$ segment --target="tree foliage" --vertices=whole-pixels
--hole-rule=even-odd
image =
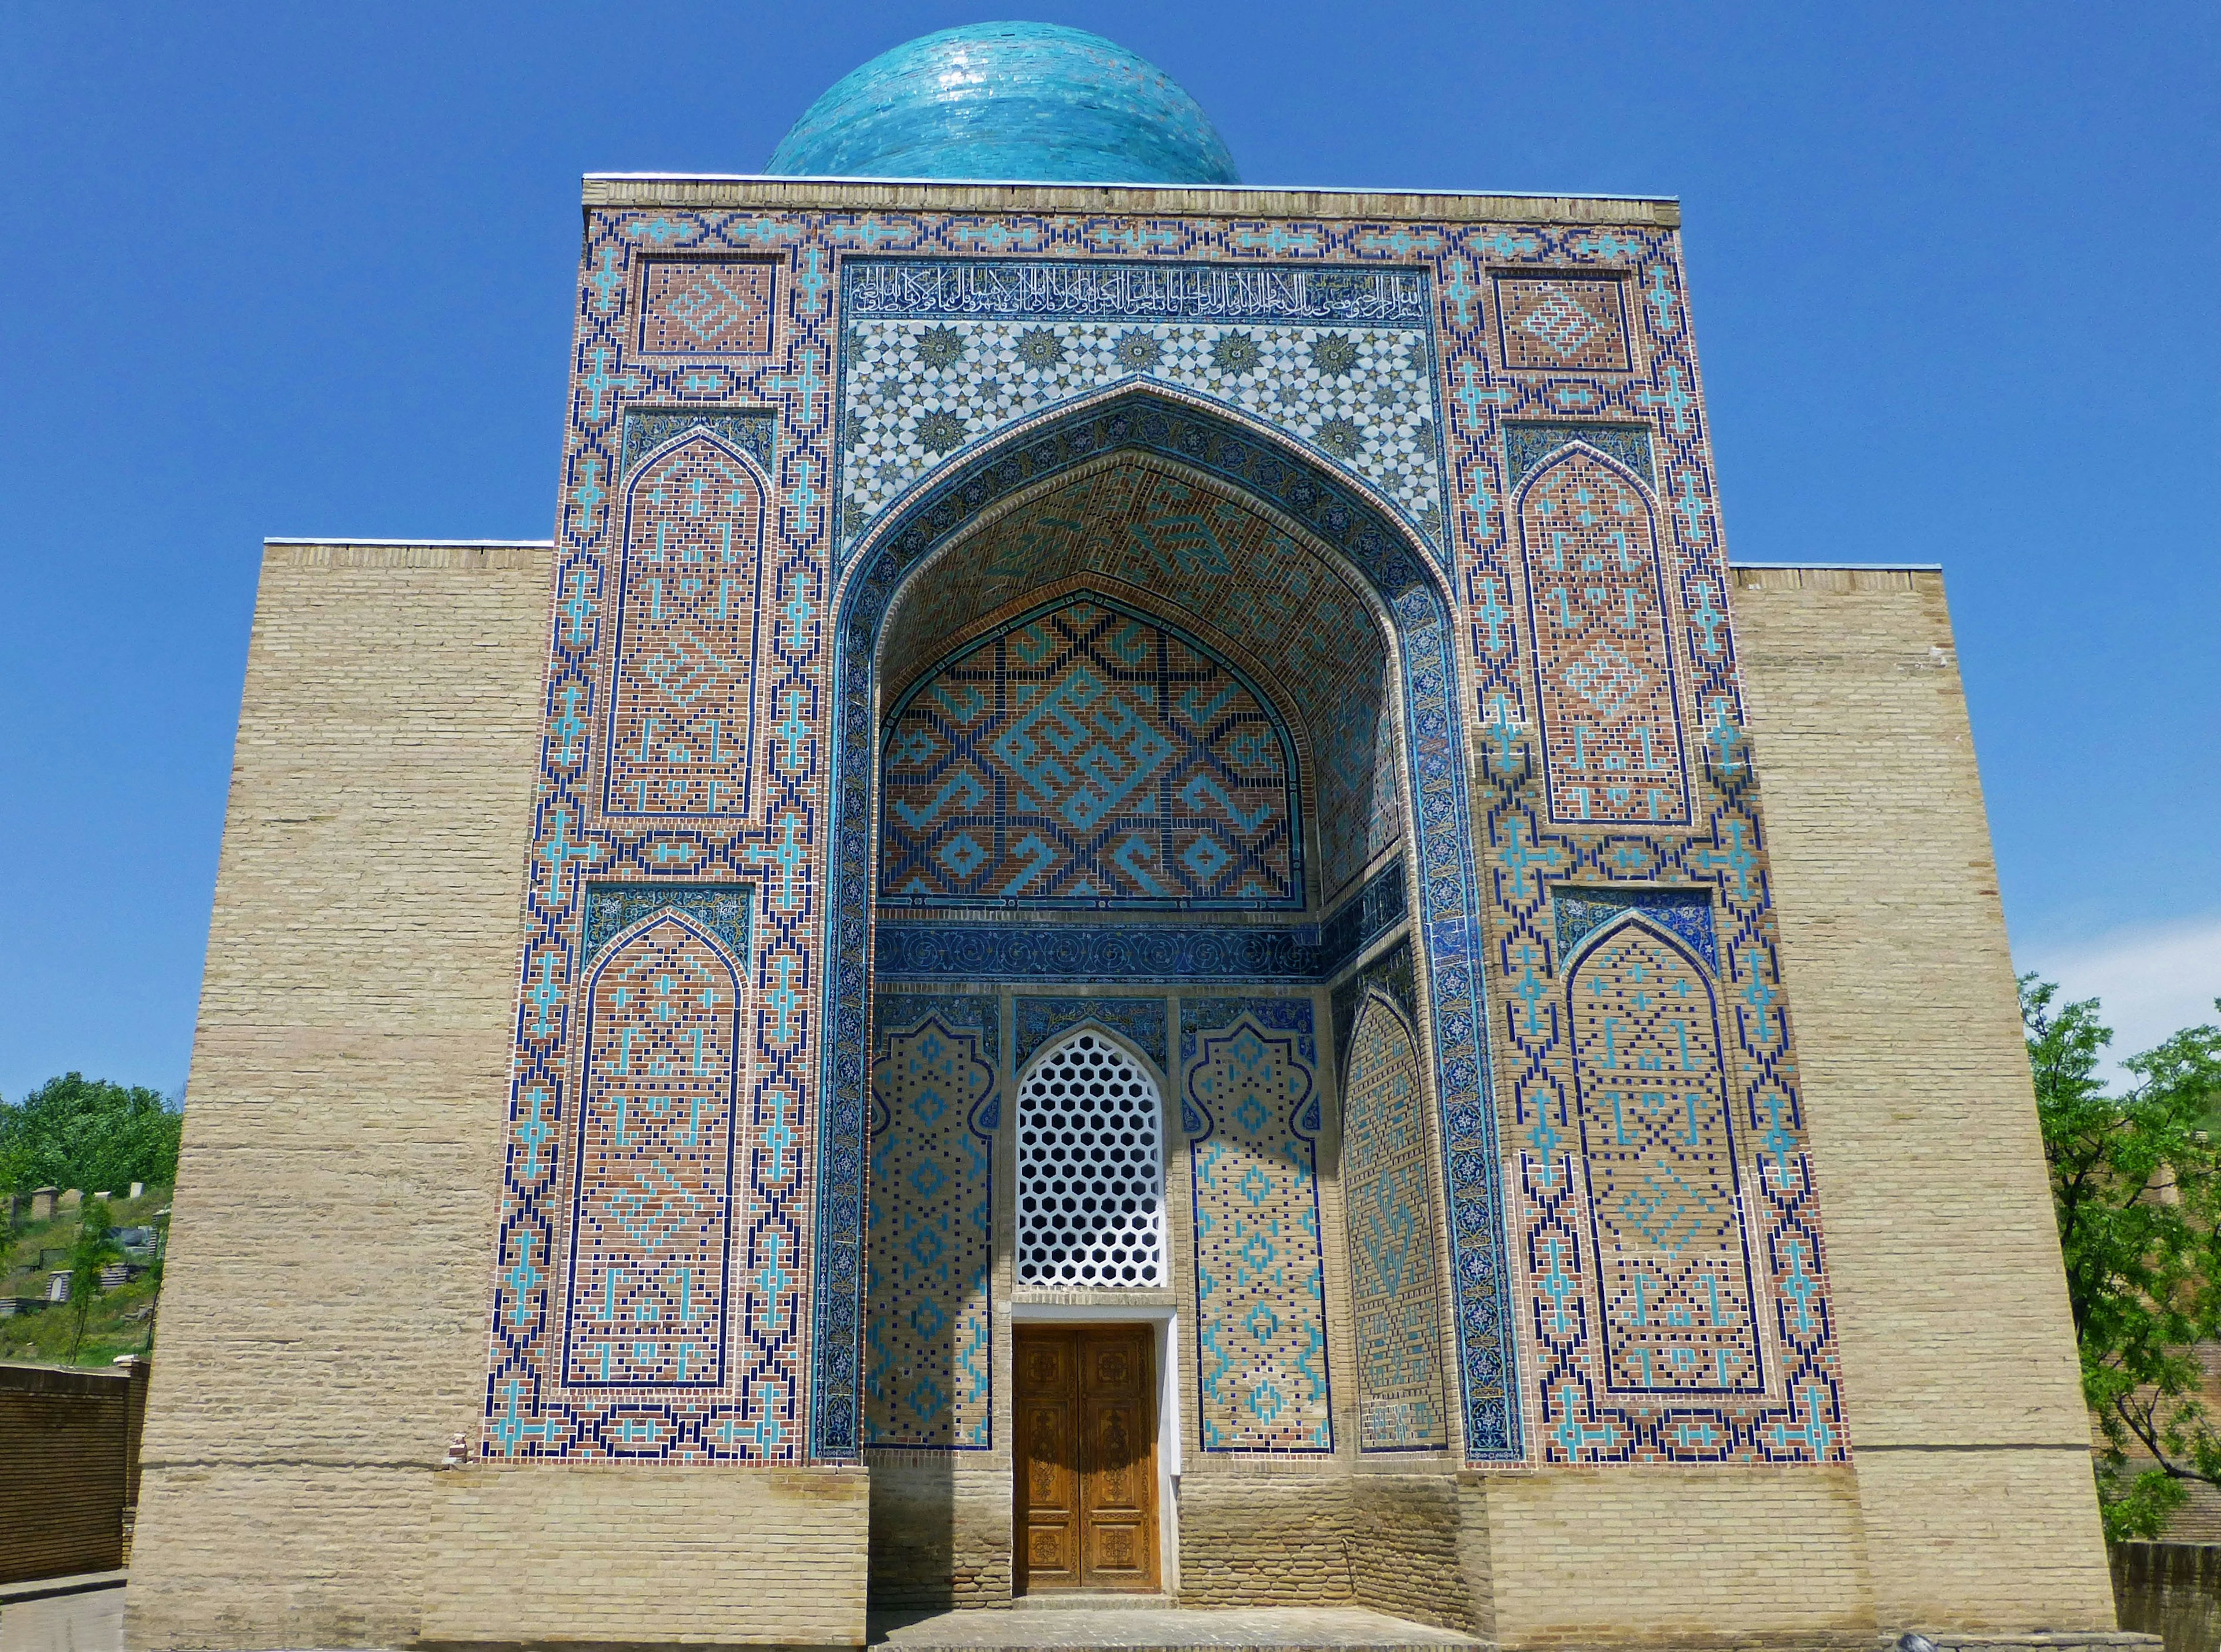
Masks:
[[[2095,1000],[2058,1004],[2056,986],[2026,975],[2020,979],[2022,1011],[2080,1354],[2083,1390],[2104,1442],[2096,1466],[2107,1537],[2155,1536],[2193,1480],[2221,1487],[2221,1436],[2202,1399],[2205,1374],[2197,1347],[2221,1335],[2221,1151],[2206,1128],[2221,1093],[2221,1025],[2192,1027],[2123,1063],[2135,1080],[2124,1095],[2112,1095],[2095,1071],[2112,1037]]]
[[[134,1181],[166,1185],[174,1182],[183,1118],[156,1090],[90,1079],[72,1073],[51,1079],[16,1104],[0,1102],[0,1191],[26,1192],[41,1186],[120,1191]]]
[[[109,1264],[123,1260],[124,1251],[116,1242],[109,1205],[105,1199],[88,1198],[84,1203],[78,1232],[70,1252],[70,1309],[74,1320],[69,1357],[74,1362],[83,1340],[86,1323],[93,1305],[103,1292],[102,1272]]]

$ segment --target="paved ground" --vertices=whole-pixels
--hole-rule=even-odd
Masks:
[[[1211,1649],[1237,1648],[1254,1652],[1296,1652],[1309,1649],[1335,1649],[1338,1652],[1403,1652],[1404,1649],[1478,1648],[1484,1643],[1456,1633],[1356,1608],[1186,1609],[1153,1607],[1113,1610],[1042,1607],[1017,1611],[979,1610],[873,1619],[871,1644],[914,1652],[929,1649],[1115,1649],[1117,1652],[1204,1652]]]
[[[0,1586],[0,1652],[121,1652],[123,1646],[123,1602],[122,1574]],[[107,1586],[84,1587],[97,1582],[105,1582]]]

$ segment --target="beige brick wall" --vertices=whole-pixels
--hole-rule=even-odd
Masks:
[[[1739,570],[1733,604],[1770,830],[1786,983],[1793,1005],[1877,1607],[1883,1626],[2111,1628],[2112,1607],[2086,1453],[2088,1434],[2018,1017],[2011,964],[1943,580],[1933,572]]]
[[[548,552],[535,548],[270,546],[258,598],[210,937],[151,1407],[128,1618],[135,1644],[336,1644],[413,1635],[423,1566],[424,1499],[449,1435],[472,1425],[482,1382],[506,1036],[516,991],[520,884],[548,598]]]
[[[1855,1476],[1850,1468],[1798,1465],[1776,1467],[1584,1467],[1488,1476],[1486,1492],[1498,1639],[1508,1648],[1591,1643],[1713,1644],[1767,1642],[1805,1647],[1870,1642],[1874,1624]]]
[[[483,1468],[438,1475],[431,1545],[439,1560],[429,1581],[422,1636],[433,1642],[862,1645],[864,1637],[868,1476],[860,1469],[676,1470],[653,1466],[578,1465],[531,1468]]]

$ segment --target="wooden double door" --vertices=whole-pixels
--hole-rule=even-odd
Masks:
[[[1160,1588],[1154,1328],[1147,1323],[1103,1327],[1021,1325],[1015,1327],[1016,1401],[1016,1593],[1083,1590],[1152,1592]]]

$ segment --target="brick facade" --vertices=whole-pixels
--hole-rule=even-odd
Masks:
[[[1621,1641],[1848,1643],[1892,1627],[2093,1628],[2112,1621],[2002,925],[1939,579],[1929,573],[1727,569],[1673,209],[1667,203],[636,180],[590,182],[558,537],[551,547],[272,546],[266,555],[209,961],[132,1605],[135,1644],[593,1638],[841,1641],[864,1609],[1009,1599],[1012,1318],[1138,1317],[1158,1327],[1167,1587],[1190,1603],[1370,1603],[1521,1645]],[[1111,1042],[1161,1098],[1165,1278],[1110,1290],[1021,1285],[1021,1082],[1078,1029]],[[899,807],[909,877],[878,876],[876,798]]]

